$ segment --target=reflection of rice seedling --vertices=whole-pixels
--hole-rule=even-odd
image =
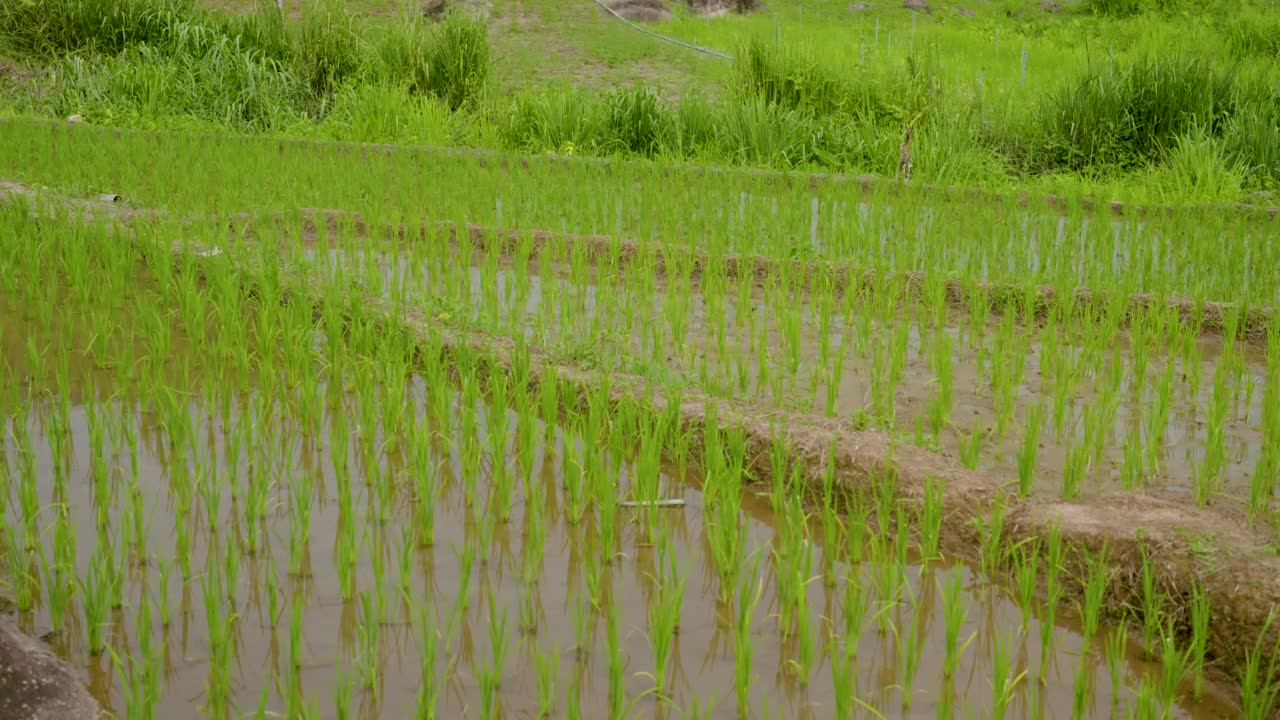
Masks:
[[[1105,547],[1090,559],[1088,576],[1084,583],[1084,597],[1080,612],[1083,619],[1083,634],[1087,645],[1097,633],[1101,617],[1102,606],[1116,570],[1108,564],[1109,550]]]
[[[1164,622],[1164,614],[1163,609],[1165,602],[1164,594],[1156,582],[1155,571],[1149,556],[1144,556],[1141,579],[1142,597],[1143,646],[1146,657],[1152,658],[1157,650]]]
[[[1012,702],[1017,688],[1025,675],[1025,670],[1014,673],[1012,651],[1017,638],[1006,638],[1003,633],[997,631],[993,638],[991,662],[992,662],[992,718],[1003,718]],[[1091,673],[1082,673],[1083,676],[1092,677]]]
[[[967,609],[963,583],[962,567],[956,566],[949,574],[950,579],[943,584],[944,642],[943,681],[949,685],[953,678],[962,656],[977,635],[971,634],[962,641],[961,632],[967,617]]]
[[[1191,645],[1188,649],[1189,659],[1194,677],[1193,693],[1198,699],[1204,691],[1204,664],[1207,647],[1210,618],[1210,600],[1207,592],[1202,584],[1196,584],[1192,589],[1190,608],[1192,637]]]
[[[1027,544],[1010,553],[1016,556],[1015,565],[1015,575],[1018,605],[1021,611],[1021,632],[1023,636],[1027,634],[1040,576],[1039,565],[1041,555],[1039,548],[1031,544]]]
[[[556,699],[560,676],[559,652],[554,647],[549,651],[545,651],[538,646],[535,656],[535,673],[538,703],[538,717],[546,717],[550,715]]]
[[[923,501],[919,519],[919,552],[924,560],[930,560],[938,556],[939,545],[942,523],[942,514],[943,488],[941,482],[933,478],[929,478],[926,482]]]
[[[904,709],[912,706],[913,685],[921,657],[922,647],[919,622],[915,620],[905,622],[906,629],[895,626],[894,630],[897,647],[897,654],[899,661],[898,675]],[[916,603],[914,597],[910,606],[915,607]]]
[[[764,587],[759,575],[760,555],[756,555],[750,566],[750,573],[743,573],[738,592],[738,599],[735,617],[733,641],[735,692],[739,714],[746,714],[750,706],[750,691],[755,678],[753,673],[752,632],[752,618],[764,592]]]
[[[684,597],[685,581],[681,576],[669,535],[662,535],[658,546],[660,575],[657,579],[657,594],[650,604],[648,616],[649,641],[654,658],[654,670],[652,675],[654,693],[661,697],[667,697],[667,675],[680,619]]]
[[[1126,628],[1122,625],[1108,635],[1106,641],[1106,660],[1108,675],[1113,688],[1123,687],[1124,669],[1126,658],[1128,637]],[[1119,702],[1119,695],[1113,695],[1113,706]]]
[[[490,664],[480,670],[479,679],[481,690],[482,716],[493,717],[499,712],[498,701],[498,692],[501,686],[509,648],[509,642],[507,616],[505,607],[499,612],[491,589],[487,594],[488,600],[488,625],[491,653]]]

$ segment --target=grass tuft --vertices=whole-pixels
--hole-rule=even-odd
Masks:
[[[429,68],[428,89],[454,109],[476,100],[482,92],[489,74],[490,62],[490,51],[487,28],[481,20],[458,13],[452,13],[439,25],[428,53]]]
[[[1088,75],[1050,94],[1040,109],[1045,164],[1050,168],[1098,172],[1111,169],[1134,169],[1158,158],[1163,149],[1175,143],[1177,138],[1198,124],[1216,135],[1238,107],[1232,68],[1215,68],[1202,60],[1182,57],[1136,64],[1129,67]]]

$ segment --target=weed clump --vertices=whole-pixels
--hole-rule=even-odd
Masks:
[[[652,88],[641,85],[630,89],[618,89],[611,92],[605,101],[604,130],[607,144],[613,144],[625,152],[645,156],[652,156],[657,153],[668,136],[674,119],[670,110]]]
[[[369,83],[406,90],[411,100],[405,112],[420,110],[411,98],[435,96],[453,110],[478,99],[488,76],[490,58],[486,25],[478,20],[454,14],[432,29],[418,18],[380,30],[370,30],[338,0],[319,0],[304,13],[296,32],[290,32],[274,3],[263,3],[257,11],[241,16],[222,16],[200,10],[191,0],[51,0],[40,3],[7,3],[0,10],[0,45],[8,52],[48,59],[55,88],[45,101],[57,114],[76,113],[98,120],[188,118],[262,131],[296,127],[299,121],[324,119],[345,87]]]
[[[52,72],[61,79],[59,92],[50,99],[55,112],[60,115],[84,112],[97,119],[148,121],[163,118],[192,118],[262,130],[278,127],[293,116],[289,104],[303,102],[305,89],[295,75],[260,53],[238,51],[225,40],[198,54],[168,54],[146,45],[131,48],[115,56],[97,57],[71,56],[55,64]]]
[[[1087,76],[1048,95],[1040,111],[1045,163],[1051,168],[1098,173],[1106,169],[1133,169],[1150,163],[1193,126],[1201,125],[1216,136],[1237,109],[1237,95],[1232,70],[1215,68],[1198,59],[1174,59],[1147,63]]]
[[[1101,16],[1112,18],[1126,18],[1150,12],[1172,13],[1194,9],[1202,11],[1211,4],[1202,0],[1087,0],[1085,7],[1089,12]]]
[[[0,4],[0,42],[11,52],[47,57],[57,57],[80,50],[90,50],[105,54],[116,54],[129,47],[142,44],[157,46],[167,44],[197,11],[192,0],[50,0],[38,2],[19,1]]]
[[[487,29],[483,22],[457,14],[452,14],[439,24],[436,35],[427,52],[429,70],[426,86],[429,91],[455,109],[477,98],[485,85],[490,67],[490,51]]]
[[[433,95],[455,110],[478,99],[487,81],[490,64],[490,52],[487,28],[480,20],[452,12],[440,23],[432,25],[416,16],[388,28],[378,40],[373,50],[378,78],[387,82],[407,84],[409,92],[415,95]]]
[[[1251,57],[1255,56],[1280,58],[1280,15],[1258,11],[1247,11],[1233,17],[1224,27],[1224,32],[1228,45],[1235,54],[1241,57]]]
[[[572,155],[577,147],[588,149],[603,134],[600,103],[576,87],[557,87],[538,93],[527,92],[517,95],[512,102],[508,122],[502,133],[504,143],[509,147],[540,152],[558,152]]]
[[[842,115],[862,117],[876,122],[890,118],[895,114],[874,83],[866,79],[846,80],[816,61],[803,46],[767,43],[758,39],[747,44],[741,51],[735,65],[737,88],[741,96],[781,108],[818,116]]]
[[[1275,93],[1262,101],[1244,108],[1234,116],[1222,136],[1223,145],[1228,157],[1241,166],[1245,175],[1254,186],[1273,189],[1280,186],[1280,93]]]
[[[1197,127],[1176,140],[1166,159],[1174,192],[1180,197],[1204,199],[1210,201],[1226,200],[1239,195],[1244,183],[1243,168],[1221,139],[1213,136],[1201,127]]]
[[[366,52],[352,15],[337,0],[323,0],[302,18],[301,37],[298,46],[298,69],[309,85],[313,94],[319,98],[333,92],[344,82],[362,73]]]

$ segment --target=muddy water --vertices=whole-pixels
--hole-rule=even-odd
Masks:
[[[59,395],[31,386],[20,346],[4,343],[5,439],[6,523],[16,530],[30,521],[16,497],[30,486],[39,498],[39,538],[74,529],[76,576],[86,579],[93,556],[106,547],[123,574],[122,606],[108,617],[107,642],[128,667],[147,644],[160,649],[157,718],[210,717],[211,646],[208,615],[231,616],[230,716],[277,717],[289,710],[288,687],[298,687],[313,717],[342,718],[334,698],[349,695],[347,718],[414,718],[424,684],[418,644],[424,634],[435,634],[439,717],[484,717],[482,684],[497,637],[508,645],[494,717],[535,717],[539,704],[538,655],[558,665],[551,717],[609,717],[609,615],[616,613],[620,687],[634,717],[736,717],[732,610],[718,603],[718,578],[707,549],[703,494],[673,467],[661,472],[658,496],[686,503],[653,514],[685,588],[663,702],[650,693],[654,666],[648,617],[663,552],[640,527],[644,511],[620,510],[619,558],[601,565],[592,507],[578,524],[567,519],[565,449],[572,442],[579,457],[588,451],[577,434],[505,411],[512,435],[520,422],[533,423],[535,443],[529,483],[516,482],[510,520],[495,522],[490,504],[496,467],[517,466],[506,451],[485,456],[469,508],[464,457],[491,446],[483,430],[492,409],[476,398],[476,436],[430,425],[425,407],[444,392],[453,417],[463,416],[460,394],[411,375],[397,421],[381,424],[385,390],[360,393],[336,376],[322,376],[323,422],[311,428],[299,416],[304,394],[282,381],[255,390],[217,353],[193,353],[179,340],[168,363],[187,384],[132,389],[116,368],[91,366],[70,351],[64,423],[58,420]],[[1017,685],[1010,717],[1071,717],[1077,678],[1088,678],[1092,689],[1077,710],[1088,717],[1131,706],[1137,684],[1154,670],[1132,655],[1117,667],[1119,684],[1113,684],[1098,636],[1087,653],[1069,618],[1052,630],[1052,647],[1041,648],[1036,617],[1019,633],[1021,612],[1005,591],[970,571],[911,563],[905,569],[904,600],[885,611],[895,628],[918,633],[919,662],[908,707],[904,707],[901,645],[869,620],[857,636],[856,696],[888,717],[936,717],[946,699],[959,717],[990,717],[993,642],[1008,649],[1013,671],[1038,680]],[[752,682],[746,717],[832,718],[836,694],[817,619],[811,632],[817,652],[806,682],[796,675],[797,640],[779,635],[777,575],[768,559],[760,565],[763,595],[751,617]],[[76,610],[52,641],[84,674],[96,697],[123,717],[147,717],[125,699],[137,679],[87,647],[84,614]],[[833,585],[815,579],[803,592],[815,618],[840,618],[846,583],[857,583],[878,599],[877,557],[855,566],[836,561]],[[973,638],[949,685],[939,680],[945,622],[938,588],[959,571],[967,612],[960,636]],[[404,457],[411,441],[425,432],[432,477],[435,543],[425,548],[413,543],[415,465]],[[779,526],[764,503],[748,498],[740,515],[749,553],[768,553],[780,540]],[[348,525],[360,538],[354,597],[344,599],[334,548]],[[545,555],[532,583],[522,579],[532,518],[546,520]],[[204,583],[230,550],[242,560],[226,592],[206,596]],[[262,547],[250,554],[247,509],[255,489],[265,492]],[[301,573],[291,573],[291,545],[303,506],[311,512]],[[606,462],[625,496],[637,469],[615,449]],[[1175,708],[1175,717],[1223,717],[1227,710],[1212,699]],[[43,601],[20,618],[32,632],[46,633],[53,619]],[[385,591],[386,613],[370,623],[357,597]],[[191,537],[189,576],[179,568],[179,517]],[[599,567],[604,602],[590,610],[588,576]],[[146,519],[141,546],[130,548],[136,501]],[[271,379],[279,359],[258,356],[253,377]],[[351,469],[347,511],[335,465],[343,458]],[[376,667],[375,692],[361,687],[359,667]],[[176,488],[194,480],[197,495],[185,509]],[[74,347],[31,329],[36,346]],[[96,473],[106,470],[111,493],[95,495]],[[19,316],[5,315],[6,335],[26,326]],[[531,629],[520,629],[521,606],[533,607]],[[144,607],[149,607],[150,644],[140,637]],[[455,623],[447,620],[462,595],[470,601]],[[301,630],[295,647],[290,631],[296,605]],[[373,556],[385,559],[386,575],[378,583]],[[467,548],[476,554],[470,573],[461,569]],[[824,548],[814,544],[814,568],[821,567]],[[61,427],[70,444],[50,447]],[[403,566],[409,592],[396,595]],[[105,428],[95,451],[92,428]],[[168,607],[169,625],[160,623],[160,606]],[[491,622],[506,616],[502,634]],[[60,520],[53,501],[68,508]]]
[[[1060,427],[1054,394],[1057,363],[1045,354],[1046,330],[1017,327],[1009,347],[1000,346],[999,315],[974,326],[968,316],[949,310],[944,334],[950,339],[953,404],[949,419],[936,437],[924,429],[939,383],[932,356],[937,335],[924,325],[918,305],[897,311],[905,328],[872,319],[869,342],[858,339],[860,319],[849,321],[838,308],[824,332],[818,309],[803,298],[785,298],[795,315],[798,363],[794,373],[784,368],[789,350],[776,297],[753,289],[750,309],[740,314],[733,282],[711,303],[697,282],[685,290],[686,301],[672,305],[670,289],[660,277],[651,293],[618,284],[601,289],[592,270],[588,283],[573,279],[564,264],[553,265],[555,287],[547,293],[546,267],[516,268],[505,262],[489,272],[471,264],[465,278],[447,283],[419,265],[378,253],[330,251],[328,263],[366,271],[377,265],[383,277],[425,294],[453,294],[466,302],[475,319],[565,350],[587,344],[592,353],[611,354],[623,368],[648,361],[679,371],[685,379],[716,395],[753,399],[778,406],[854,419],[874,411],[875,355],[885,358],[890,345],[900,341],[905,359],[893,397],[895,429],[956,457],[975,432],[985,435],[974,469],[1016,479],[1028,408],[1043,405],[1034,487],[1045,493],[1060,493],[1069,452],[1084,441],[1087,414],[1098,405],[1113,364],[1119,365],[1115,410],[1106,427],[1101,454],[1089,459],[1084,492],[1121,489],[1125,479],[1126,444],[1134,444],[1146,459],[1151,408],[1157,404],[1163,374],[1172,373],[1167,423],[1156,463],[1143,459],[1142,485],[1188,496],[1203,466],[1210,433],[1209,409],[1214,401],[1214,377],[1223,362],[1221,339],[1205,337],[1194,340],[1201,380],[1197,388],[1188,379],[1194,372],[1182,349],[1150,348],[1139,389],[1134,354],[1123,331],[1098,355],[1096,364],[1079,366],[1080,377],[1063,396]],[[1268,372],[1265,355],[1254,346],[1237,346],[1231,362],[1230,401],[1223,423],[1222,493],[1246,498],[1263,454],[1262,403]],[[1000,401],[992,388],[992,356],[1025,344],[1020,380],[1005,402],[1017,408],[1003,436],[997,434]],[[640,326],[619,335],[618,322],[647,304],[664,331],[667,315],[675,311],[688,317],[684,352],[668,337],[662,349],[653,345],[653,326]],[[1083,357],[1090,351],[1073,330],[1057,336],[1053,356]],[[825,342],[832,359],[843,345],[851,349],[838,376],[823,368],[820,349]],[[762,375],[759,346],[766,337],[771,367]],[[723,315],[725,346],[718,345],[715,315]],[[582,328],[604,328],[599,338],[587,337]],[[761,378],[783,376],[777,384]],[[493,308],[489,318],[478,308]]]

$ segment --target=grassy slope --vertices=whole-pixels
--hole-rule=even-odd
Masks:
[[[498,86],[509,89],[565,80],[589,86],[608,87],[644,82],[659,89],[669,96],[678,96],[692,88],[717,83],[726,78],[730,67],[725,61],[701,54],[658,40],[618,22],[589,0],[494,0],[492,8]]]
[[[1041,99],[1072,81],[1107,66],[1190,50],[1239,67],[1240,73],[1266,77],[1280,67],[1275,56],[1234,57],[1219,29],[1224,10],[1179,15],[1151,14],[1116,21],[1088,14],[1077,0],[1063,0],[1063,11],[1050,14],[1030,0],[938,0],[929,14],[911,12],[894,0],[874,0],[861,10],[840,0],[771,0],[766,13],[708,18],[679,13],[674,21],[654,26],[658,31],[734,54],[751,38],[783,39],[788,46],[802,46],[813,60],[848,77],[897,80],[912,73],[931,79],[940,90],[934,104],[947,107],[948,128],[925,128],[916,133],[916,164],[920,175],[944,183],[1071,194],[1087,194],[1116,199],[1167,202],[1241,199],[1239,193],[1202,197],[1173,185],[1165,168],[1153,168],[1099,178],[1072,174],[1017,176],[976,139],[989,130],[1010,137],[1034,134]],[[672,100],[694,93],[724,97],[734,67],[730,62],[671,44],[630,27],[607,15],[591,0],[465,0],[487,16],[494,57],[487,104],[504,109],[515,92],[564,84],[597,90],[645,83]],[[459,117],[451,121],[434,114],[419,132],[396,132],[402,141],[490,146],[501,144],[491,118]],[[348,0],[346,6],[378,24],[396,22],[397,15],[418,5],[404,0]],[[353,122],[315,130],[301,122],[285,132],[356,139],[379,139],[386,119],[363,132]],[[22,94],[40,94],[29,73],[0,61],[0,86],[23,82]],[[210,8],[246,13],[260,0],[203,0]],[[307,12],[312,0],[284,0],[288,16],[297,19]],[[896,129],[878,140],[897,156]],[[362,97],[346,101],[359,115],[369,105]],[[854,171],[890,172],[891,168],[854,167]]]
[[[564,82],[595,87],[612,87],[644,82],[675,98],[692,87],[718,83],[729,75],[727,62],[689,51],[638,32],[606,14],[592,0],[470,0],[461,4],[488,16],[494,50],[494,89],[500,93]],[[392,22],[406,6],[405,0],[347,0],[347,7],[378,22]],[[262,0],[204,0],[205,7],[233,12],[249,12]],[[311,0],[284,0],[286,13],[295,18],[304,13]],[[409,9],[420,4],[408,2]]]
[[[678,12],[674,21],[653,26],[658,32],[734,55],[751,38],[794,40],[807,47],[818,62],[855,73],[893,73],[914,64],[940,79],[941,86],[981,100],[978,123],[1026,128],[1036,123],[1033,112],[1042,98],[1083,76],[1126,62],[1168,56],[1177,51],[1198,52],[1219,62],[1234,64],[1242,74],[1268,77],[1280,71],[1274,57],[1235,57],[1223,36],[1220,23],[1232,13],[1223,2],[1202,11],[1109,20],[1089,13],[1081,0],[1062,0],[1060,12],[1049,12],[1030,0],[934,0],[929,14],[910,11],[894,0],[875,0],[862,9],[836,0],[771,0],[766,13],[709,18]],[[601,88],[645,82],[676,98],[691,88],[713,97],[720,93],[732,70],[729,62],[670,44],[629,27],[600,11],[591,0],[493,0],[490,9],[499,64],[496,71],[499,88],[508,89],[560,81]],[[1006,189],[1016,187],[1044,193],[1093,194],[1103,197],[1178,202],[1186,191],[1171,187],[1167,174],[1157,168],[1112,178],[1085,178],[1070,174],[1018,178],[998,168],[983,175],[981,185]],[[360,0],[352,6],[374,8],[387,0]],[[1264,194],[1258,202],[1275,201]]]

